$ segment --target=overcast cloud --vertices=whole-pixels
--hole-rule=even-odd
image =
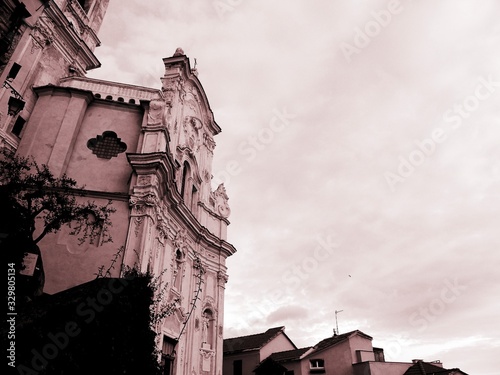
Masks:
[[[443,361],[446,367],[458,367],[469,374],[488,375],[498,374],[500,342],[499,230],[500,210],[500,4],[496,1],[348,1],[182,0],[112,0],[99,36],[103,44],[95,51],[103,67],[90,73],[90,77],[160,88],[163,71],[162,58],[170,56],[181,46],[194,64],[195,58],[199,75],[222,133],[216,137],[214,184],[225,181],[232,211],[229,240],[239,251],[228,260],[229,272],[225,305],[225,338],[255,333],[285,324],[287,335],[300,347],[313,345],[332,334],[337,309],[340,333],[358,329],[375,338],[372,344],[385,348],[387,361],[409,361],[414,358]]]

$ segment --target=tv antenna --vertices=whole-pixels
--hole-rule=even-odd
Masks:
[[[335,310],[335,314],[336,328],[335,333],[338,334],[339,334],[338,322],[338,318],[337,317],[338,313],[342,312],[344,310]]]

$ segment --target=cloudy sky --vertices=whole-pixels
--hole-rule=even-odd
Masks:
[[[103,66],[88,76],[158,88],[163,71],[162,58],[171,56],[181,46],[193,65],[196,58],[199,75],[222,133],[217,136],[214,184],[225,181],[232,211],[229,240],[239,251],[228,260],[230,278],[226,288],[225,337],[263,332],[270,327],[285,325],[287,334],[299,347],[310,346],[332,334],[337,310],[339,332],[358,329],[375,338],[372,344],[385,348],[387,361],[441,360],[446,367],[458,367],[472,375],[498,374],[500,343],[500,21],[500,4],[496,1],[402,1],[168,0],[112,0],[99,36],[103,44],[95,51]]]

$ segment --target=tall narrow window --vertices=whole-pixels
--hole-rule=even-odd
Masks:
[[[163,368],[163,375],[171,375],[173,368],[173,363],[175,359],[175,346],[177,342],[169,337],[165,336],[163,337],[162,352],[162,359],[161,364]]]
[[[26,122],[26,120],[19,116],[16,120],[12,129],[11,132],[18,137],[20,137],[23,129]]]
[[[183,167],[182,183],[181,188],[181,195],[187,205],[189,189],[187,187],[188,182],[190,175],[190,167],[189,163],[185,160]]]
[[[191,210],[194,214],[196,211],[198,200],[198,192],[197,188],[193,185],[192,187],[191,202],[192,200]]]
[[[233,375],[242,375],[242,360],[234,360],[233,363]]]

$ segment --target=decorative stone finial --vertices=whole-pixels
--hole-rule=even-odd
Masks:
[[[197,65],[197,61],[195,57],[194,60],[194,66],[191,70],[192,73],[196,76],[198,76]]]
[[[228,197],[223,183],[222,182],[214,192],[212,192],[212,198],[214,201],[214,205],[216,210],[218,214],[225,218],[229,217],[231,211],[228,204]]]
[[[184,53],[183,49],[179,47],[180,48],[177,48],[173,56],[176,57],[174,56],[179,56],[184,55]]]

